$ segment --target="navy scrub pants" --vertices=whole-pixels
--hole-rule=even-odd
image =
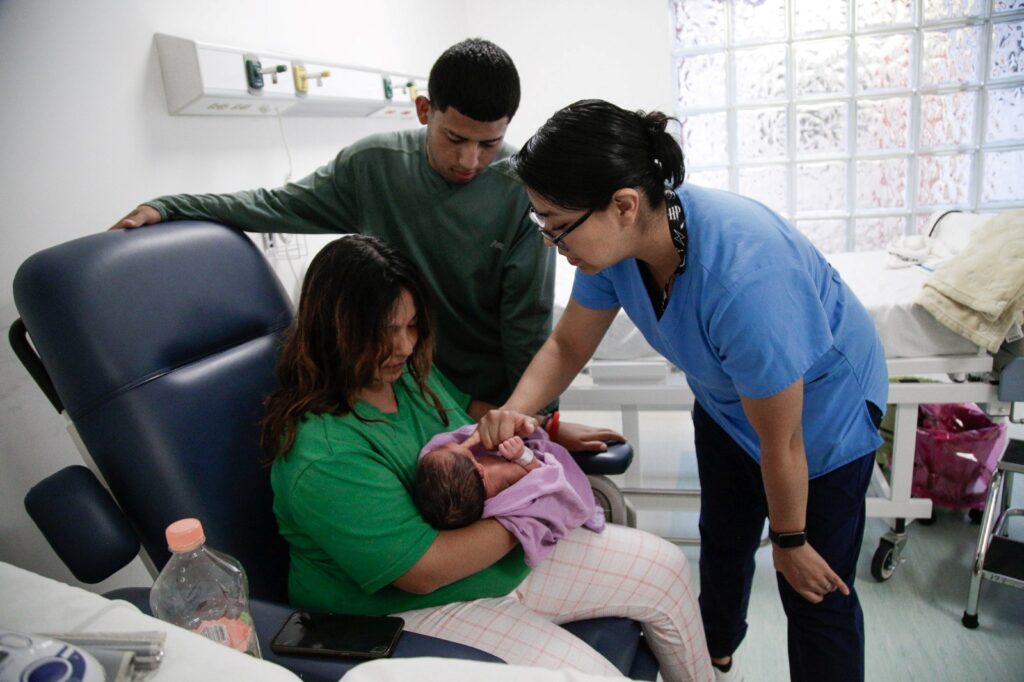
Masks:
[[[779,592],[788,622],[788,651],[791,680],[798,681],[864,680],[864,635],[862,610],[853,585],[865,524],[865,497],[874,461],[873,452],[809,482],[806,527],[808,541],[850,588],[849,597],[836,590],[814,605],[792,589],[781,573],[776,574]],[[692,411],[701,491],[700,536],[700,606],[710,653],[713,658],[730,656],[744,638],[747,628],[746,617],[755,565],[754,554],[761,540],[768,509],[759,465],[696,403]],[[877,423],[880,414],[875,406],[868,404]]]

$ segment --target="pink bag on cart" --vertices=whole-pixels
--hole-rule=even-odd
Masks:
[[[927,498],[944,507],[981,509],[984,505],[987,489],[997,463],[1005,450],[1007,442],[1007,424],[993,422],[975,403],[960,404],[921,404],[919,408],[912,490],[913,495]]]

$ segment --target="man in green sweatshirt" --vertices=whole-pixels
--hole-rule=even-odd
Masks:
[[[164,221],[189,219],[213,221],[251,232],[300,233],[359,233],[377,236],[406,252],[423,270],[433,290],[437,344],[436,363],[457,387],[475,398],[501,405],[550,331],[554,280],[554,252],[546,249],[527,215],[528,201],[524,188],[508,169],[507,158],[514,150],[504,142],[505,131],[520,102],[519,73],[505,50],[483,39],[468,39],[448,48],[430,69],[428,98],[420,95],[414,105],[423,128],[371,135],[342,150],[336,158],[305,178],[272,190],[260,189],[235,193],[164,196],[144,203],[118,222],[113,228],[132,228]]]

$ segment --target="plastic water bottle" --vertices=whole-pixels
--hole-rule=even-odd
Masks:
[[[150,593],[150,603],[153,614],[160,619],[192,631],[242,652],[261,658],[259,644],[248,604],[248,586],[244,570],[236,559],[207,547],[202,526],[199,520],[187,517],[172,524],[166,530],[168,545],[173,554],[155,581]]]

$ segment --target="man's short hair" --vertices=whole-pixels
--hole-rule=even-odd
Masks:
[[[517,70],[511,58],[503,49],[488,41],[478,38],[471,38],[460,42],[447,49],[434,63],[429,76],[428,90],[432,106],[443,112],[451,105],[465,116],[483,122],[496,121],[504,117],[511,120],[518,108],[520,100],[520,84]]]

